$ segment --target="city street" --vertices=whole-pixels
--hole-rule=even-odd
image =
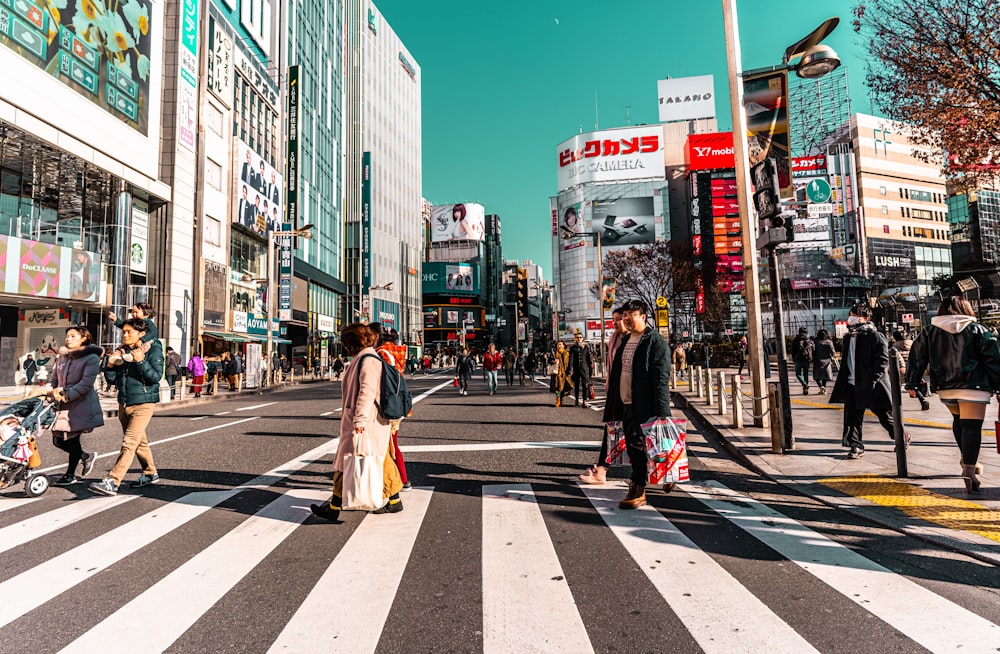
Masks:
[[[254,396],[163,410],[154,415],[149,434],[162,482],[138,491],[126,487],[139,474],[135,467],[117,497],[97,497],[82,485],[52,488],[39,499],[26,499],[18,486],[0,493],[0,652],[93,652],[120,648],[141,652],[660,652],[989,652],[1000,644],[1000,581],[996,568],[843,512],[747,472],[713,441],[689,431],[692,480],[668,494],[650,489],[648,506],[633,512],[617,510],[627,469],[614,467],[609,485],[581,488],[575,476],[594,461],[602,429],[598,412],[570,406],[556,409],[545,386],[502,388],[490,398],[478,373],[467,397],[457,395],[449,372],[437,371],[409,382],[417,404],[400,433],[413,490],[402,494],[404,511],[394,516],[344,512],[336,525],[312,517],[307,506],[327,498],[341,406],[339,383],[312,383]],[[102,477],[116,456],[122,430],[111,418],[106,426],[84,437],[84,445],[102,455],[88,482]],[[43,469],[54,477],[64,471],[65,454],[42,442]]]

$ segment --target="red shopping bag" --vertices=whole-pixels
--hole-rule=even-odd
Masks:
[[[458,387],[459,386],[459,382],[458,377],[455,377],[453,380],[453,385],[454,387]]]
[[[623,426],[621,421],[612,421],[606,423],[605,437],[607,444],[607,452],[606,463],[610,466],[630,465],[630,461],[626,449]]]
[[[596,398],[596,391],[594,386],[590,385],[588,390],[588,394],[589,400],[595,400]]]

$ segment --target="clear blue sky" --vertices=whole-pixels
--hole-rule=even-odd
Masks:
[[[656,81],[668,77],[714,74],[717,118],[723,132],[731,127],[721,0],[631,0],[625,3],[600,0],[509,0],[505,2],[447,0],[374,0],[421,66],[423,81],[423,196],[434,203],[479,202],[503,220],[503,250],[506,259],[533,259],[551,277],[548,198],[556,193],[556,145],[582,130],[594,129],[596,91],[601,129],[625,125],[628,105],[632,124],[658,122]],[[871,111],[864,84],[865,54],[852,30],[850,1],[740,0],[739,21],[744,69],[780,64],[784,50],[834,14],[842,20],[838,29],[823,42],[835,48],[848,68],[853,111]]]

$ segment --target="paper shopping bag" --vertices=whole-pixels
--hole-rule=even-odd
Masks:
[[[383,498],[383,468],[385,453],[377,454],[372,451],[367,431],[355,437],[355,452],[346,454],[342,465],[343,475],[342,510],[360,510],[371,511],[381,508],[385,502]]]

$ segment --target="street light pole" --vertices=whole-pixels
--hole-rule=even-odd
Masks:
[[[600,359],[602,367],[607,359],[605,329],[605,312],[603,292],[603,262],[601,238],[600,232],[595,232],[596,245],[598,260],[597,272],[598,276],[598,298],[600,313],[600,326],[601,344]]]
[[[756,230],[751,220],[750,174],[748,166],[747,120],[743,105],[743,82],[741,53],[739,41],[736,0],[722,0],[734,139],[734,153],[742,238],[745,303],[747,307],[748,335],[753,402],[753,419],[755,427],[765,427],[769,424],[764,410],[765,384],[764,349],[760,308],[759,265],[755,236]]]

